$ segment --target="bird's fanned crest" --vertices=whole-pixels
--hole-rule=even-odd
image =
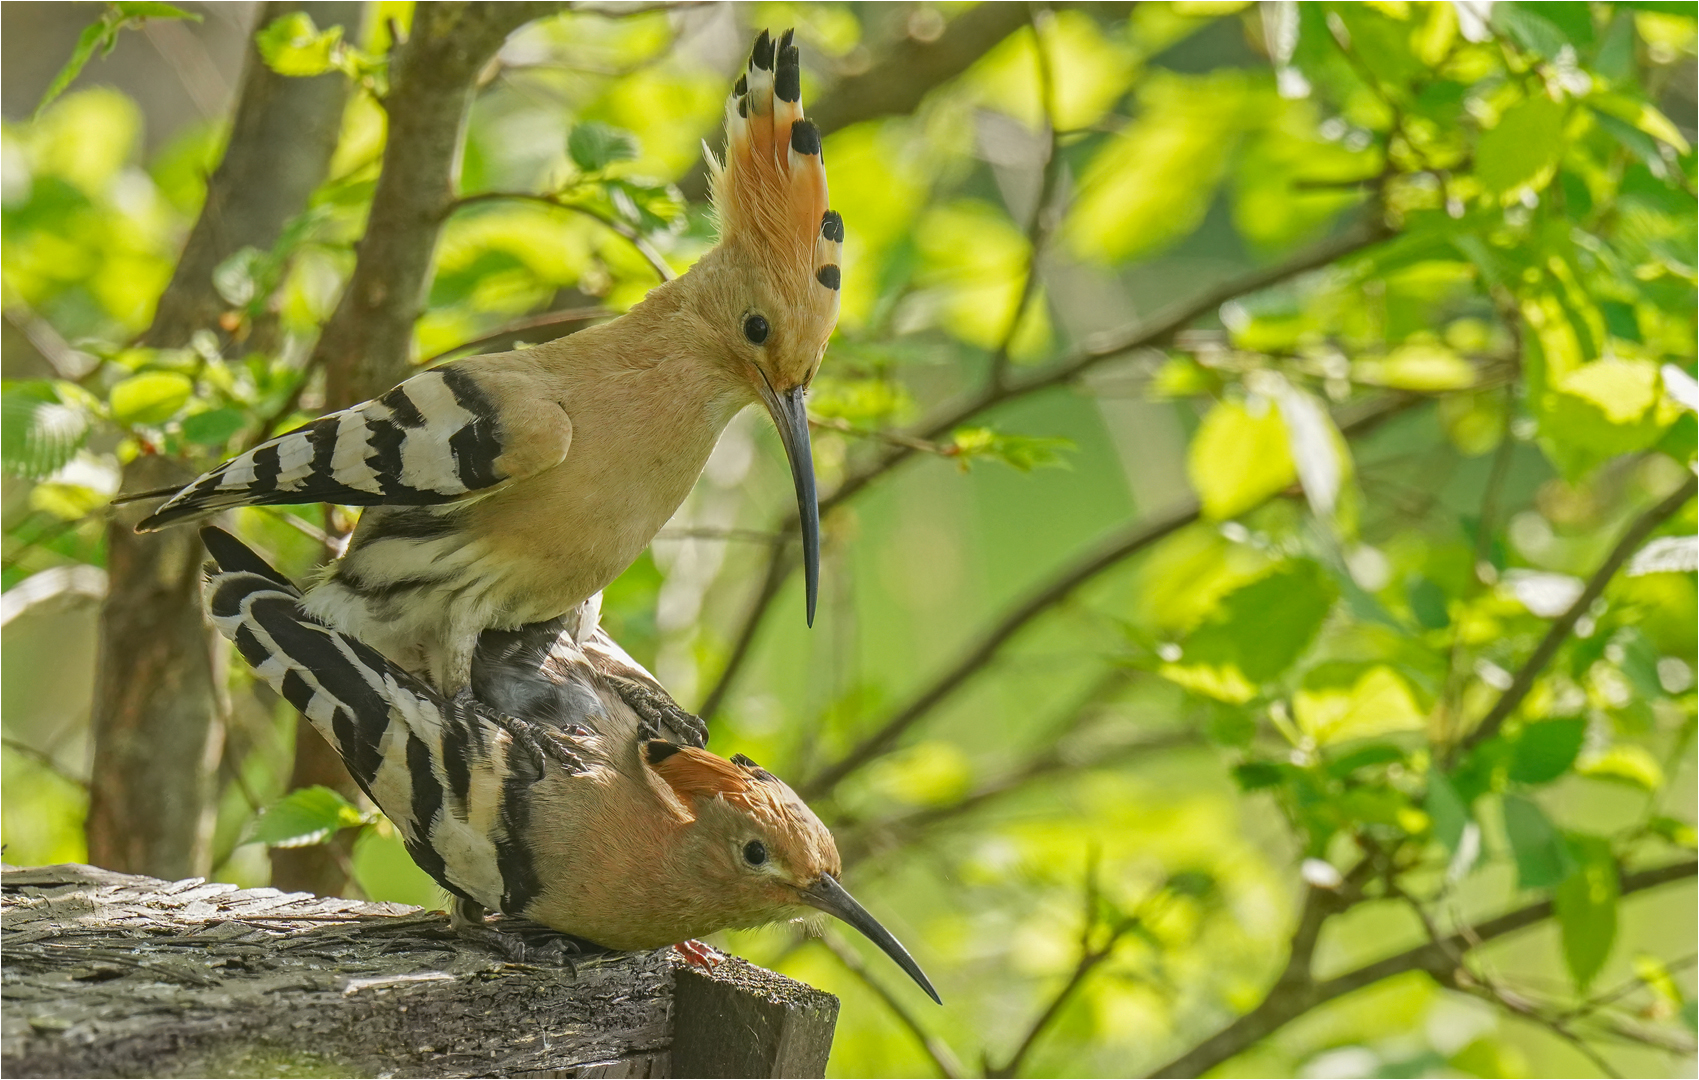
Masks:
[[[792,30],[785,30],[775,43],[764,30],[757,38],[744,75],[736,83],[726,105],[726,155],[723,164],[709,153],[714,203],[719,219],[722,243],[743,247],[768,264],[789,290],[791,303],[816,310],[835,323],[841,280],[843,221],[829,206],[821,133],[804,115],[800,100],[800,61]]]

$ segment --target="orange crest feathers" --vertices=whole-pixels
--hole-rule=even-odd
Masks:
[[[800,61],[792,30],[786,30],[775,44],[764,29],[756,40],[746,71],[734,87],[726,107],[726,159],[723,165],[708,153],[715,207],[719,215],[722,242],[739,244],[756,252],[799,291],[792,299],[812,306],[829,306],[835,322],[844,231],[841,217],[829,207],[821,138],[818,128],[804,117],[800,101]]]

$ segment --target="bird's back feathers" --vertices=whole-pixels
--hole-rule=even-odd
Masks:
[[[324,501],[347,505],[429,505],[453,501],[494,486],[509,478],[497,462],[503,452],[503,432],[496,404],[467,369],[451,365],[415,375],[377,399],[320,418],[227,461],[184,488],[136,527],[143,533],[234,506],[287,504]]]
[[[338,752],[354,778],[397,827],[415,861],[449,891],[493,909],[519,914],[541,889],[534,857],[524,839],[530,802],[525,789],[550,775],[583,770],[571,738],[563,732],[505,719],[468,699],[451,701],[356,640],[318,624],[299,609],[300,591],[233,536],[209,527],[201,533],[218,567],[208,578],[207,597],[213,620],[262,679],[305,715]]]

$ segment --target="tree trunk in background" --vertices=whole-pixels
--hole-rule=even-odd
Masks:
[[[413,325],[424,303],[440,226],[452,208],[462,135],[479,76],[510,33],[529,20],[559,9],[559,3],[444,3],[418,4],[407,38],[394,53],[387,104],[388,130],[382,165],[365,234],[357,246],[357,265],[336,309],[319,338],[312,361],[325,370],[327,411],[345,408],[382,393],[410,374]],[[271,851],[273,887],[334,895],[347,892],[351,834],[345,830],[328,844]],[[290,789],[322,785],[356,798],[359,792],[337,754],[304,717],[298,717]]]
[[[215,803],[210,781],[222,742],[212,636],[202,614],[199,583],[202,549],[192,527],[139,536],[131,530],[140,510],[115,515],[107,530],[109,590],[100,615],[95,696],[91,721],[94,750],[87,835],[90,861],[115,870],[172,878],[205,873]],[[197,329],[215,330],[224,306],[211,281],[212,269],[243,246],[269,248],[324,177],[338,135],[347,89],[341,74],[304,79],[279,76],[264,66],[250,40],[228,148],[208,184],[207,199],[143,343],[155,347],[183,346]],[[183,465],[171,459],[145,454],[125,468],[122,490],[145,490],[191,479]],[[258,27],[293,10],[307,10],[318,25],[358,26],[360,3],[267,3],[259,11]]]

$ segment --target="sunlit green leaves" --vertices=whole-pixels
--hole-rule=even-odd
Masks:
[[[1293,699],[1293,713],[1301,729],[1320,745],[1401,731],[1422,730],[1426,717],[1405,680],[1389,666],[1335,662],[1317,666],[1307,673]]]
[[[125,379],[113,386],[110,395],[113,418],[122,424],[159,424],[171,418],[189,401],[194,389],[193,381],[187,375],[166,371],[148,371]]]
[[[290,76],[314,76],[330,70],[332,65],[332,52],[341,41],[342,28],[336,25],[320,32],[309,13],[297,11],[280,16],[255,34],[255,43],[267,66],[280,74]]]
[[[1489,191],[1500,196],[1511,195],[1524,189],[1539,190],[1550,181],[1563,148],[1563,134],[1567,111],[1565,106],[1543,95],[1530,97],[1506,110],[1496,125],[1481,137],[1476,153],[1476,176]]]
[[[268,67],[282,75],[297,77],[312,77],[333,70],[341,71],[375,91],[381,91],[387,62],[385,58],[368,54],[344,40],[344,28],[339,25],[319,29],[310,15],[302,10],[281,15],[255,34],[255,44]]]
[[[1082,257],[1118,261],[1155,250],[1190,233],[1202,219],[1226,170],[1239,136],[1274,100],[1272,85],[1255,83],[1240,71],[1221,70],[1199,78],[1153,72],[1140,86],[1138,116],[1100,149],[1080,178],[1080,192],[1063,228],[1072,249]]]
[[[1336,593],[1332,580],[1315,562],[1299,559],[1286,564],[1224,597],[1203,624],[1183,641],[1177,657],[1161,666],[1161,674],[1193,691],[1226,702],[1243,703],[1255,696],[1260,686],[1281,676],[1306,650],[1330,612]]]
[[[1253,508],[1291,485],[1298,477],[1291,453],[1289,431],[1279,412],[1270,401],[1262,400],[1252,403],[1220,402],[1211,409],[1191,442],[1188,458],[1188,473],[1206,516],[1215,519],[1231,518]]]
[[[280,848],[302,847],[322,843],[341,830],[371,823],[376,817],[364,813],[332,789],[320,785],[293,790],[268,808],[254,823],[246,840]]]
[[[1024,473],[1037,468],[1058,466],[1065,463],[1064,453],[1074,448],[1072,441],[1064,438],[1033,436],[1004,433],[988,427],[958,429],[952,436],[949,451],[963,469],[968,469],[977,458],[998,461]]]

